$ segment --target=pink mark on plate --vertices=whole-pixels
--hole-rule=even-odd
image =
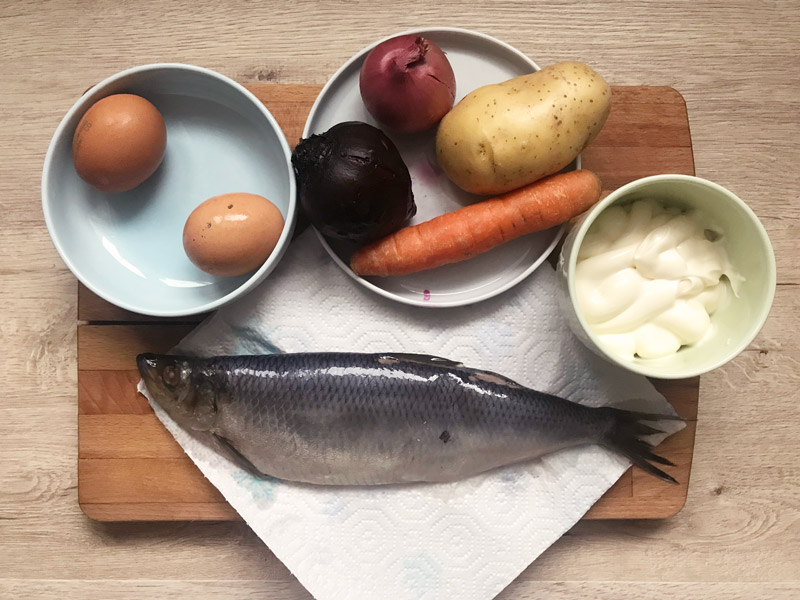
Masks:
[[[423,293],[423,299],[424,301],[428,301],[431,299],[431,295],[430,290],[425,289]]]
[[[425,184],[435,184],[442,174],[441,168],[430,158],[425,157],[428,159],[424,162],[420,162],[415,171],[415,175]]]

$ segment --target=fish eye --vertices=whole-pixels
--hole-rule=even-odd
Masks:
[[[166,366],[163,370],[162,375],[162,379],[165,384],[170,387],[174,387],[179,383],[181,378],[179,372],[177,368],[173,366]]]

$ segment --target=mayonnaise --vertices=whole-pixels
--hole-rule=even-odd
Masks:
[[[696,344],[712,329],[710,316],[726,302],[730,287],[735,296],[743,279],[731,266],[721,234],[709,228],[698,213],[665,206],[654,200],[644,199],[627,206],[613,206],[604,211],[590,227],[579,250],[575,275],[575,288],[579,309],[600,342],[611,351],[624,357],[657,358],[668,356],[678,351],[682,346]]]

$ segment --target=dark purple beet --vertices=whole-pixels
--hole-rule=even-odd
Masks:
[[[311,223],[326,237],[351,241],[362,244],[378,239],[401,228],[416,212],[409,171],[395,145],[380,129],[363,122],[345,122],[335,125],[322,135],[313,135],[299,143],[292,156],[292,163],[296,174],[300,204]]]

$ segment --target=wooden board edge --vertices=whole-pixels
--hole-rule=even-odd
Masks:
[[[77,285],[77,318],[79,323],[94,324],[167,324],[179,322],[184,323],[200,323],[212,313],[208,312],[178,317],[158,317],[132,312],[117,306],[99,296],[78,280]]]
[[[660,520],[672,518],[681,512],[686,504],[688,496],[688,479],[686,485],[680,484],[684,493],[670,497],[670,502],[647,503],[646,510],[642,510],[643,499],[616,499],[613,506],[606,507],[595,504],[584,516],[582,520],[616,520],[625,521]],[[641,511],[634,516],[624,514],[631,511]],[[667,483],[663,485],[671,485]]]
[[[192,331],[198,324],[178,321],[170,321],[161,323],[143,323],[127,322],[116,324],[78,324],[77,329],[77,371],[130,371],[136,369],[135,356],[140,352],[166,353]],[[122,360],[115,353],[121,345],[131,349]],[[109,363],[109,353],[113,359]]]
[[[687,131],[689,138],[689,143],[688,148],[691,156],[692,168],[692,176],[696,176],[696,164],[694,154],[694,149],[691,130],[691,122],[689,117],[688,106],[685,97],[675,88],[671,86],[662,86],[670,90],[675,94],[682,104],[686,113]]]
[[[223,522],[242,521],[241,517],[227,502],[211,503],[185,503],[181,504],[159,503],[104,503],[78,502],[84,516],[93,521],[106,523],[129,522],[161,522],[192,521]]]
[[[683,493],[679,497],[677,502],[659,518],[670,518],[675,516],[682,511],[685,506],[688,499],[688,495],[691,479],[693,462],[695,453],[696,430],[697,418],[691,420],[687,420],[687,426],[691,425],[689,446],[690,450],[686,472],[686,481],[681,483]],[[699,380],[698,382],[698,394],[699,392]]]
[[[242,521],[241,517],[227,502],[213,503],[100,503],[79,501],[79,505],[84,515],[91,520],[101,522],[164,522],[187,521],[214,521],[219,522]],[[642,511],[641,500],[620,498],[615,498],[614,504],[607,507],[597,504],[593,505],[580,520],[623,520],[627,521],[668,519],[675,516],[685,507],[688,493],[688,481],[683,494],[667,504],[649,505],[648,510]],[[641,511],[635,516],[625,515],[633,510]]]

